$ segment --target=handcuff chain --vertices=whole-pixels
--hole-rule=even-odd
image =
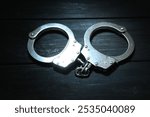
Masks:
[[[83,62],[80,58],[77,59],[82,65],[76,68],[75,71],[75,75],[79,77],[88,77],[90,74],[90,69],[92,65],[91,63],[86,61],[87,62]]]

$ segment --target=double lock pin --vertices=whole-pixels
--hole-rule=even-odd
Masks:
[[[38,61],[45,63],[52,63],[62,68],[66,68],[76,61],[76,60],[80,61],[81,65],[82,66],[77,67],[75,71],[75,75],[79,77],[88,77],[90,74],[91,67],[93,66],[104,69],[108,69],[110,67],[114,64],[124,60],[130,56],[133,53],[135,46],[133,39],[127,31],[125,27],[120,26],[113,23],[105,22],[102,22],[95,24],[88,28],[84,35],[84,44],[83,46],[76,40],[72,31],[66,26],[62,24],[56,23],[49,23],[41,26],[36,29],[30,33],[29,34],[29,38],[27,46],[29,53],[32,57]],[[128,44],[127,50],[122,54],[118,56],[108,56],[103,54],[98,51],[91,45],[91,41],[90,40],[93,33],[98,30],[103,30],[105,29],[110,30],[120,34],[125,38]],[[35,42],[39,35],[47,30],[58,30],[62,32],[68,36],[68,41],[66,45],[62,51],[58,54],[50,57],[45,57],[38,54],[37,53],[34,48],[34,46]],[[81,53],[85,60],[81,60],[84,59],[80,57]]]

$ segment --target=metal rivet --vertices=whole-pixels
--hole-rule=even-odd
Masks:
[[[104,62],[104,64],[107,64],[107,62]]]
[[[111,59],[110,62],[110,64],[113,64],[114,63]]]
[[[88,48],[87,44],[86,46],[85,44],[85,48]]]
[[[31,33],[31,36],[34,36],[34,33]]]
[[[91,59],[89,58],[91,57],[87,57],[87,60]]]
[[[95,66],[99,65],[98,64],[98,62],[95,62]]]
[[[79,50],[78,52],[77,50],[77,54],[80,54]]]
[[[122,28],[121,26],[121,30],[124,30],[123,26]]]
[[[74,40],[74,43],[76,43],[76,40]]]

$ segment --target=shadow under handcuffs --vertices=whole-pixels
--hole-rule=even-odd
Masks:
[[[76,60],[74,63],[70,64],[67,68],[63,68],[56,65],[52,63],[44,63],[36,61],[36,64],[41,67],[48,68],[53,68],[53,70],[64,75],[68,75],[70,72],[74,71],[77,67],[81,65],[81,63]],[[111,75],[119,66],[122,67],[119,65],[127,64],[125,63],[130,62],[129,59],[134,55],[134,51],[133,53],[130,57],[125,60],[118,63],[113,64],[112,66],[107,69],[103,69],[98,67],[96,67],[92,65],[90,69],[89,68],[90,72],[89,76],[85,77],[79,77],[83,79],[86,78],[90,78],[91,73],[93,72],[101,74],[107,76]],[[29,54],[31,60],[35,62],[35,58],[34,60]]]

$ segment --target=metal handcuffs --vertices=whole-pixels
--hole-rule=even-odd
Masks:
[[[135,45],[134,42],[131,37],[127,31],[125,27],[120,26],[113,23],[106,22],[103,22],[95,24],[88,28],[84,35],[84,44],[83,48],[82,46],[75,38],[73,33],[67,26],[57,23],[49,23],[41,26],[36,29],[30,33],[29,34],[29,38],[27,46],[29,52],[32,57],[37,60],[41,62],[48,63],[52,63],[58,66],[63,68],[67,68],[69,65],[73,63],[77,60],[81,62],[83,64],[82,65],[76,68],[75,72],[76,76],[86,77],[89,76],[91,66],[93,66],[104,69],[107,69],[114,64],[126,59],[127,58],[133,53]],[[118,56],[108,56],[101,53],[94,48],[91,44],[90,39],[93,33],[94,32],[102,29],[108,29],[117,33],[122,34],[125,38],[128,44],[128,47],[126,51],[122,54]],[[64,33],[68,36],[68,41],[66,45],[62,51],[58,54],[54,56],[50,57],[44,57],[36,53],[36,52],[34,48],[34,44],[39,34],[47,30],[58,30]],[[83,62],[78,56],[82,54],[83,55],[86,61],[87,62]]]

